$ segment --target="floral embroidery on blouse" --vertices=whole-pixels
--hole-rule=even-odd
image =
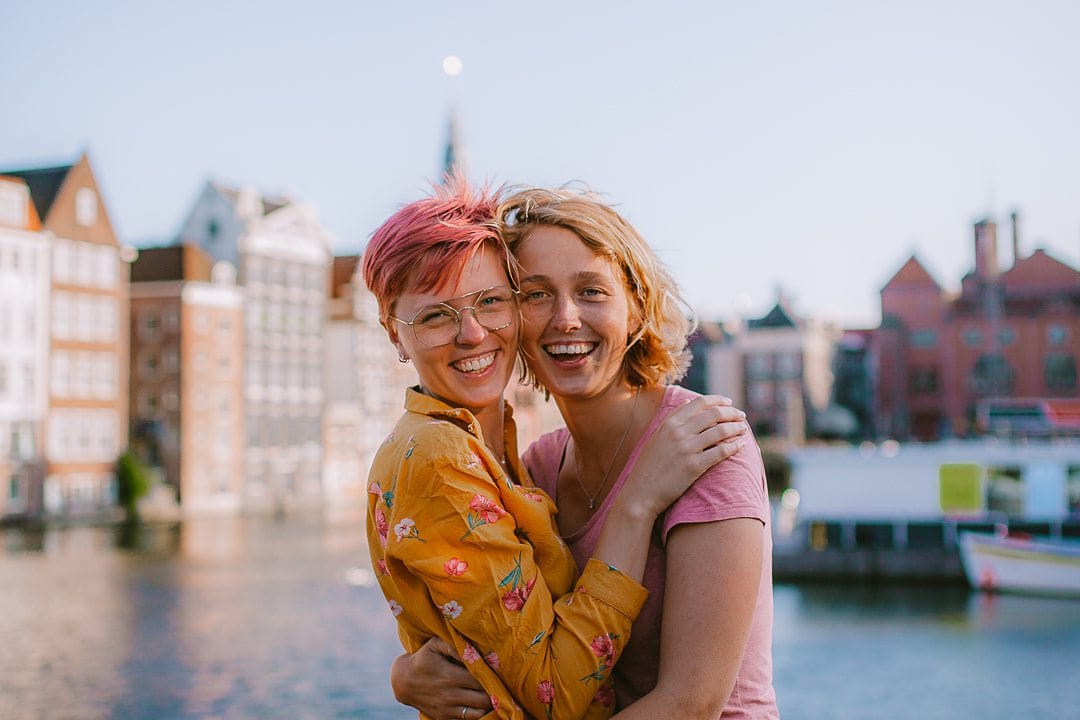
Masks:
[[[552,500],[533,484],[518,460],[514,424],[508,413],[504,429],[508,462],[513,463],[513,473],[503,473],[498,460],[484,443],[479,422],[466,410],[450,408],[437,400],[409,390],[405,414],[375,457],[368,483],[368,546],[375,572],[406,649],[414,652],[434,633],[453,646],[490,697],[496,718],[523,720],[529,717],[607,719],[615,707],[609,684],[611,671],[647,593],[639,584],[595,561],[589,561],[575,589],[577,570],[567,546],[558,537]],[[559,601],[567,598],[577,598],[572,607]]]

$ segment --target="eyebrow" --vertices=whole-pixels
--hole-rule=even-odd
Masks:
[[[572,276],[576,281],[597,283],[604,282],[610,282],[611,278],[601,273],[590,271],[579,271]],[[537,282],[550,282],[550,278],[547,275],[535,274],[521,278],[520,283]]]

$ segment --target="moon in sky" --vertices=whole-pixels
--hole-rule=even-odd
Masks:
[[[443,59],[442,64],[443,71],[449,76],[453,77],[458,75],[462,72],[463,66],[461,58],[455,55],[448,55]]]

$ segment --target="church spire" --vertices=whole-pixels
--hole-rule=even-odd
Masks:
[[[444,152],[442,173],[445,178],[457,173],[464,173],[464,158],[463,149],[460,137],[456,112],[451,110],[447,126],[447,138]]]

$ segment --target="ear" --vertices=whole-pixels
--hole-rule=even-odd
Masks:
[[[387,333],[389,340],[396,348],[399,358],[409,358],[408,353],[401,342],[399,332],[396,323],[385,318],[380,318],[379,322]]]

